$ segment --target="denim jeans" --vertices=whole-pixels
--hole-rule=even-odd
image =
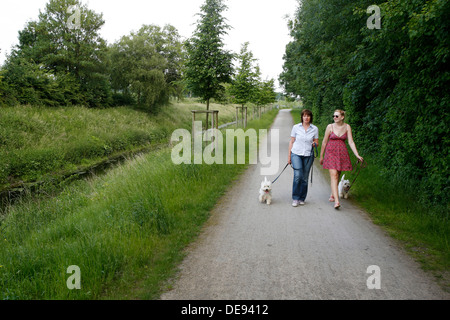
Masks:
[[[291,158],[292,166],[294,170],[294,175],[292,196],[293,200],[305,201],[307,195],[308,189],[308,179],[309,175],[314,159],[313,155],[305,157],[297,155],[292,153]]]

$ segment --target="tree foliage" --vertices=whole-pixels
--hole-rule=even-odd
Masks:
[[[242,45],[240,53],[237,58],[239,64],[236,71],[237,71],[232,82],[231,93],[234,97],[235,103],[239,104],[244,105],[249,102],[255,100],[258,90],[259,78],[261,74],[259,67],[256,63],[257,60],[254,57],[252,52],[248,49],[249,43],[248,41]]]
[[[125,36],[111,47],[111,59],[114,63],[111,68],[111,80],[112,88],[126,97],[131,97],[137,104],[142,106],[151,111],[156,111],[160,105],[166,103],[170,95],[181,95],[180,86],[182,62],[182,44],[177,30],[172,25],[167,25],[163,28],[155,25],[145,25],[137,32],[132,32],[129,36]]]
[[[221,0],[206,0],[202,6],[196,30],[191,38],[182,44],[178,31],[172,26],[145,25],[136,32],[132,32],[110,46],[98,35],[104,23],[103,16],[94,12],[77,0],[50,0],[35,21],[29,21],[18,36],[19,42],[0,70],[0,103],[9,105],[22,104],[57,106],[84,105],[92,107],[103,107],[132,104],[156,113],[162,105],[168,102],[170,95],[181,99],[187,85],[192,94],[207,102],[207,110],[211,99],[231,102],[230,87],[234,90],[239,104],[250,102],[261,105],[272,102],[275,96],[273,80],[260,81],[259,67],[254,65],[253,54],[248,51],[248,43],[244,45],[241,55],[237,55],[241,64],[237,74],[233,75],[233,60],[236,56],[230,51],[224,49],[223,38],[230,27],[222,14],[228,8]]]
[[[233,78],[232,83],[228,90],[229,91],[228,95],[232,97],[232,101],[243,106],[250,102],[258,106],[263,106],[276,101],[275,85],[273,79],[263,81],[261,78],[261,73],[257,60],[249,49],[249,42],[245,42],[241,47],[240,53],[237,57],[237,65],[236,72]]]
[[[37,20],[28,22],[18,36],[19,44],[15,47],[0,71],[0,103],[9,105],[20,104],[45,105],[51,106],[82,105],[93,107],[104,107],[121,104],[137,104],[151,111],[157,111],[159,106],[168,101],[169,95],[181,97],[183,89],[182,74],[182,67],[184,59],[181,40],[177,30],[172,26],[168,25],[162,28],[154,25],[146,26],[110,46],[98,35],[104,23],[102,15],[94,12],[77,0],[49,0],[44,10],[40,12]]]
[[[264,106],[269,104],[275,102],[277,97],[277,93],[275,91],[275,83],[274,79],[269,79],[271,80],[264,80],[259,82],[257,87],[257,91],[253,101],[257,106]]]
[[[44,11],[40,12],[38,20],[28,22],[25,28],[19,32],[19,43],[6,62],[5,71],[5,81],[18,91],[18,102],[22,103],[45,104],[84,104],[95,107],[110,103],[110,95],[106,59],[106,43],[99,35],[99,31],[104,22],[101,14],[97,14],[81,4],[78,0],[50,0]],[[68,10],[70,6],[75,6],[80,11],[80,25],[72,30],[67,23],[73,14]],[[58,98],[46,99],[53,96],[56,89]]]
[[[223,37],[229,28],[222,14],[227,8],[224,4],[222,0],[207,0],[201,7],[201,13],[198,14],[200,18],[193,36],[186,42],[187,56],[185,66],[185,77],[188,87],[194,95],[200,97],[207,102],[207,109],[209,109],[209,102],[211,98],[220,98],[225,91],[224,84],[231,82],[231,76],[233,72],[232,64],[233,54],[224,49]]]
[[[449,92],[450,78],[448,65],[450,42],[448,35],[450,14],[450,3],[444,0],[386,1],[303,0],[290,24],[292,40],[286,48],[284,70],[279,79],[286,92],[294,96],[301,96],[306,106],[314,111],[316,117],[326,124],[335,108],[344,108],[348,113],[350,123],[354,126],[355,136],[362,152],[375,154],[385,169],[386,178],[397,179],[416,188],[422,201],[448,206],[449,182]],[[368,29],[366,22],[370,15],[366,8],[375,4],[381,8],[381,29]]]

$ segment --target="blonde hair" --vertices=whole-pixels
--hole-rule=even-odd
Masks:
[[[345,120],[346,112],[344,111],[339,109],[334,111],[336,114],[336,112],[340,113],[340,115],[344,117]]]

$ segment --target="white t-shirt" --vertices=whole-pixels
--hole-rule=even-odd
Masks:
[[[302,156],[311,156],[312,144],[315,139],[319,139],[319,131],[317,127],[311,124],[307,131],[303,128],[302,123],[295,125],[294,126],[291,133],[291,137],[295,138],[295,142],[293,145],[291,152],[297,155]]]

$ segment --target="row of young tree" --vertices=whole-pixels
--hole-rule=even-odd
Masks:
[[[316,118],[323,123],[330,123],[333,112],[337,108],[347,110],[348,120],[353,127],[361,154],[372,154],[382,166],[387,181],[399,180],[414,191],[414,196],[430,204],[441,205],[448,216],[449,190],[449,130],[450,76],[449,72],[450,44],[449,30],[450,18],[450,2],[439,0],[416,0],[412,1],[394,0],[301,0],[294,19],[290,21],[291,35],[293,39],[286,48],[284,70],[279,79],[286,92],[293,96],[300,96],[307,107],[313,110]],[[377,13],[368,8],[375,4],[380,10],[381,25],[377,27],[374,23]]]
[[[223,100],[227,98],[237,103],[252,102],[263,105],[273,102],[275,98],[274,80],[261,81],[259,70],[246,79],[251,89],[243,92],[235,88],[242,83],[242,73],[254,68],[255,60],[247,62],[248,44],[244,44],[247,55],[237,54],[224,50],[222,40],[228,27],[222,14],[226,7],[221,0],[207,0],[202,7],[196,32],[189,40],[183,41],[177,29],[170,24],[163,27],[155,25],[144,25],[139,31],[130,33],[109,46],[99,33],[105,22],[102,14],[97,14],[77,0],[50,0],[36,21],[29,22],[19,34],[19,43],[13,50],[0,70],[0,105],[28,104],[54,106],[85,105],[91,107],[104,107],[118,105],[135,104],[154,113],[172,97],[181,98],[189,92],[207,102],[208,109],[210,99]],[[240,65],[235,72],[236,62]]]
[[[276,97],[274,80],[261,80],[261,73],[257,62],[249,48],[249,42],[244,43],[239,54],[234,54],[224,48],[223,37],[230,28],[222,14],[228,8],[222,0],[206,0],[202,6],[196,30],[191,38],[186,42],[187,56],[185,67],[185,77],[188,88],[196,95],[202,98],[206,102],[208,110],[210,100],[214,98],[222,101],[226,100],[243,105],[249,102],[254,103],[259,106],[265,105],[275,101]],[[236,70],[232,64],[236,58],[238,66]]]

